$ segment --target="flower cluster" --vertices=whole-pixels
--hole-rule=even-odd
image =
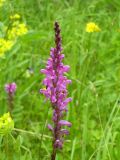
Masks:
[[[86,32],[100,32],[101,30],[98,25],[97,25],[93,22],[89,22],[88,24],[87,22],[86,28]]]
[[[0,57],[3,57],[5,52],[9,50],[10,50],[14,43],[12,43],[14,42],[10,40],[6,40],[2,38],[0,38]]]
[[[68,80],[66,76],[64,76],[64,73],[68,72],[70,67],[66,65],[63,64],[62,61],[64,58],[64,54],[61,54],[62,49],[61,45],[61,41],[60,32],[59,26],[57,22],[55,22],[55,39],[56,47],[51,49],[50,56],[52,58],[49,58],[47,64],[46,69],[43,69],[40,71],[46,75],[46,77],[43,81],[43,85],[44,84],[46,89],[41,89],[40,92],[44,94],[46,97],[46,98],[50,100],[53,108],[53,117],[52,119],[54,123],[54,127],[52,127],[49,123],[48,128],[52,131],[53,135],[53,155],[51,156],[55,156],[56,149],[62,149],[63,145],[63,139],[64,135],[68,135],[69,133],[69,131],[65,129],[62,129],[62,126],[66,126],[70,127],[71,125],[71,123],[65,120],[62,120],[63,117],[67,111],[67,105],[71,100],[71,98],[67,98],[68,93],[67,89],[67,85],[72,82],[70,81],[72,80]]]
[[[14,128],[14,122],[11,117],[10,114],[11,113],[6,113],[1,117],[0,118],[0,135],[5,135],[11,132]]]
[[[28,30],[25,24],[23,23],[13,23],[12,27],[8,32],[8,38],[11,39],[16,39],[16,38],[25,34],[29,31]]]
[[[15,15],[11,15],[10,18],[10,25],[9,23],[8,27],[4,27],[7,29],[3,29],[3,32],[6,32],[1,34],[2,35],[5,37],[0,37],[0,58],[4,57],[4,56],[6,52],[6,51],[10,50],[15,43],[17,38],[27,33],[28,31],[27,27],[24,23],[20,22],[20,20],[21,16],[18,14],[13,14]]]
[[[20,15],[16,13],[16,14],[10,16],[10,19],[13,20],[18,20],[22,17]]]
[[[14,105],[14,94],[16,90],[17,86],[16,83],[12,82],[14,83],[6,84],[5,86],[5,90],[7,93],[8,98],[7,96],[8,103],[8,109],[11,114],[12,114],[13,109]]]
[[[11,21],[12,19],[12,24],[11,29],[8,30],[8,39],[16,39],[16,38],[25,34],[28,32],[28,28],[27,28],[26,24],[20,22],[20,20],[21,16],[19,14],[15,14],[15,15],[10,16]]]
[[[0,0],[0,6],[1,8],[6,0]]]
[[[5,87],[6,92],[13,95],[15,93],[16,89],[17,88],[16,83],[12,82],[14,83],[6,84]]]

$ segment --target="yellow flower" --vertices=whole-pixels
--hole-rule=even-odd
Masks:
[[[12,23],[12,27],[17,27],[19,25],[19,21],[17,20]]]
[[[5,1],[6,0],[0,0],[0,7],[2,7]]]
[[[18,14],[14,14],[16,15],[11,15],[10,18],[12,20],[20,19],[22,17]]]
[[[86,28],[86,32],[100,32],[101,30],[98,25],[97,25],[93,22],[89,22],[88,24],[87,22]]]
[[[20,23],[22,24],[19,24],[17,34],[19,36],[27,33],[28,31],[28,30],[25,24],[24,23]]]
[[[8,38],[10,39],[14,39],[18,37],[19,36],[21,36],[27,33],[28,31],[27,26],[23,23],[14,22],[12,26],[11,30],[8,31]]]
[[[6,113],[1,117],[0,118],[0,135],[5,135],[11,132],[14,128],[14,122],[11,117],[10,114],[11,113]]]
[[[0,38],[0,57],[4,57],[5,52],[9,50],[10,50],[13,45],[13,42],[9,40],[6,40],[2,38]]]

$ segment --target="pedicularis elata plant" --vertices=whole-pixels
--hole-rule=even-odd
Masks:
[[[7,92],[8,96],[8,109],[10,113],[11,113],[13,109],[14,95],[15,92],[17,87],[16,83],[13,82],[13,83],[6,84],[5,87],[5,91]]]
[[[70,127],[71,125],[71,123],[65,120],[63,120],[63,118],[67,112],[67,105],[71,100],[71,98],[67,98],[68,93],[67,89],[67,85],[72,82],[70,81],[72,80],[68,80],[66,76],[64,76],[64,73],[68,72],[70,67],[66,65],[63,64],[62,61],[64,58],[64,54],[60,53],[62,52],[61,41],[60,30],[59,26],[57,22],[55,22],[55,28],[54,26],[55,32],[55,48],[52,48],[50,53],[50,57],[47,62],[46,68],[45,69],[41,69],[41,72],[45,74],[46,76],[46,77],[43,81],[44,86],[45,84],[46,89],[41,89],[40,92],[46,96],[46,98],[50,100],[53,110],[53,116],[52,118],[53,122],[53,126],[49,124],[48,125],[49,130],[53,131],[52,132],[53,138],[53,150],[51,156],[51,160],[55,160],[56,156],[56,153],[57,149],[61,149],[63,148],[64,136],[69,134],[69,131],[61,127],[66,126]]]

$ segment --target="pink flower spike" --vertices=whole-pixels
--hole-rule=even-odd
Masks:
[[[16,90],[17,86],[15,82],[8,84],[5,85],[5,89],[7,93],[12,94],[14,94]]]
[[[52,142],[53,144],[53,152],[51,156],[52,160],[55,160],[56,154],[57,149],[62,149],[64,141],[64,135],[68,135],[69,133],[69,131],[61,128],[64,126],[66,126],[71,127],[71,123],[67,121],[63,120],[61,120],[65,115],[66,114],[68,109],[67,108],[68,103],[72,100],[70,97],[67,97],[68,93],[67,87],[70,82],[71,84],[71,80],[68,79],[65,75],[65,73],[69,71],[70,67],[68,65],[64,65],[62,60],[64,59],[64,55],[62,52],[62,45],[61,41],[62,39],[60,33],[61,31],[58,23],[56,21],[54,26],[55,34],[55,47],[50,49],[50,58],[48,58],[45,69],[41,69],[41,72],[46,75],[43,81],[44,87],[46,89],[41,89],[40,92],[41,93],[50,101],[53,111],[53,115],[52,119],[54,128],[50,125],[48,125],[49,130],[53,131],[52,132],[53,138]]]

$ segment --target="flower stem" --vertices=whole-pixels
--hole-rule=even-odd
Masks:
[[[56,148],[53,147],[53,151],[51,156],[51,160],[55,160],[56,158]],[[53,145],[54,145],[54,144],[53,143]]]
[[[8,95],[8,109],[11,115],[13,108],[13,96],[10,92]]]

